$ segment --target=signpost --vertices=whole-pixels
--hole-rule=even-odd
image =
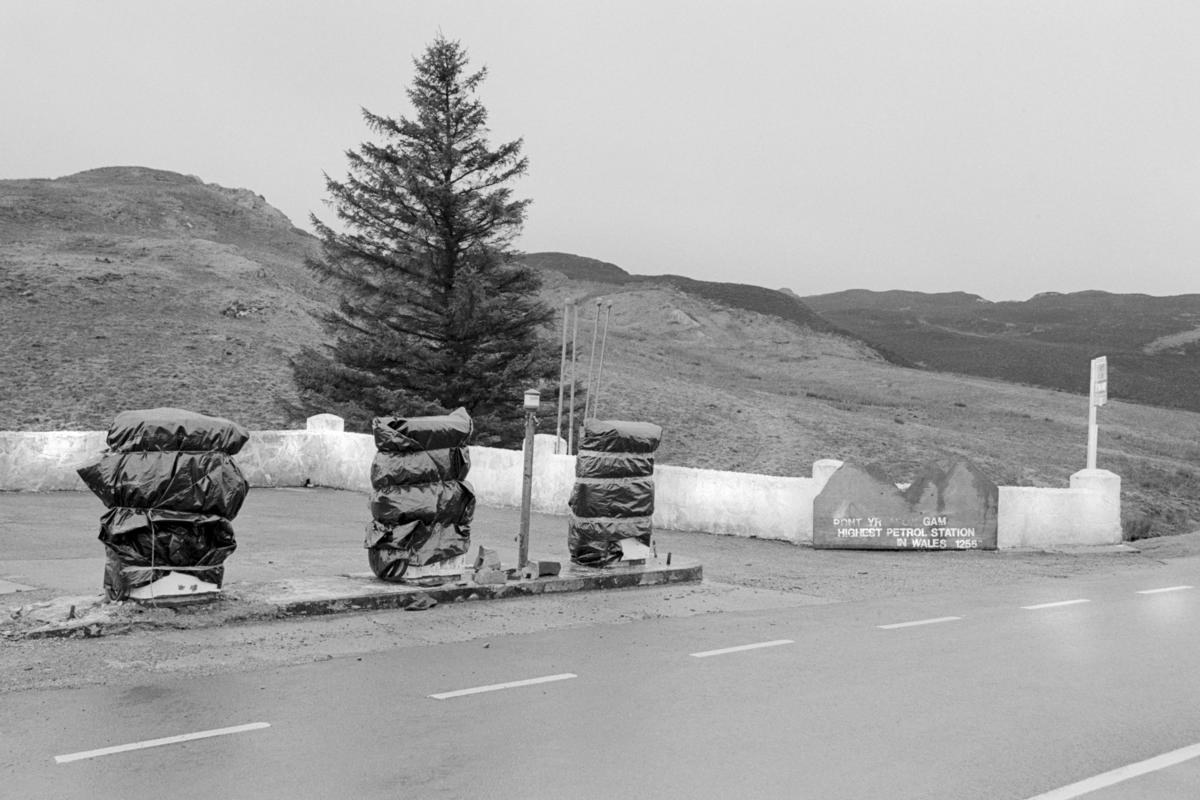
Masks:
[[[524,569],[528,561],[528,551],[535,437],[537,422],[536,415],[540,405],[540,393],[536,390],[527,390],[524,394],[523,407],[525,415],[524,462],[522,488],[522,501],[518,539],[518,570]]]
[[[1093,359],[1091,363],[1088,435],[1087,469],[1092,470],[1097,469],[1097,456],[1098,430],[1096,409],[1100,406],[1106,404],[1108,397],[1107,387],[1108,379],[1107,361],[1105,355]]]

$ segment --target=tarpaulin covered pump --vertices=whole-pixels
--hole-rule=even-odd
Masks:
[[[121,411],[107,433],[107,448],[96,461],[76,470],[84,482],[110,509],[101,517],[99,538],[106,548],[103,588],[109,600],[146,599],[167,595],[204,594],[219,591],[223,581],[225,560],[237,548],[231,521],[237,516],[250,487],[232,458],[250,438],[246,429],[229,420],[174,408]]]

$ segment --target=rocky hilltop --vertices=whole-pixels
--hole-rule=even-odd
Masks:
[[[256,193],[208,184],[195,177],[139,167],[109,167],[51,180],[0,181],[0,329],[7,344],[0,357],[7,380],[0,387],[0,404],[14,429],[103,428],[121,408],[178,405],[203,411],[236,411],[256,425],[280,426],[287,420],[279,401],[294,397],[287,358],[302,344],[317,344],[323,335],[309,313],[321,307],[323,293],[302,265],[317,243]]]
[[[70,232],[135,236],[149,234],[202,239],[250,248],[302,252],[312,238],[294,226],[286,216],[250,190],[205,183],[198,177],[142,167],[103,167],[56,179],[8,180],[0,183],[0,240],[35,239],[63,233],[69,226]]]

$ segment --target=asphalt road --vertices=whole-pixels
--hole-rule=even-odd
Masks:
[[[873,798],[939,800],[1174,798],[1200,796],[1200,636],[1200,581],[1195,560],[1184,559],[1153,571],[806,607],[589,626],[369,654],[291,667],[183,680],[148,678],[143,685],[29,691],[0,696],[0,796],[17,798],[283,798],[485,797],[490,798]],[[192,734],[213,734],[186,741],[155,741]]]

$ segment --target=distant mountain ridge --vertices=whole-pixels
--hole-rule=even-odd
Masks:
[[[888,290],[880,291],[856,289],[814,296],[806,300],[816,300],[824,307],[869,308],[915,308],[945,310],[950,308],[973,307],[981,303],[986,304],[992,302],[978,295],[958,291],[950,292],[930,293],[902,290]]]
[[[693,295],[731,307],[774,316],[808,328],[816,332],[842,334],[854,339],[859,338],[816,313],[795,295],[750,284],[705,281],[677,275],[634,275],[616,265],[591,258],[560,252],[539,252],[521,255],[520,262],[542,269],[553,269],[575,280],[625,285],[634,284],[650,284],[667,285]]]
[[[869,342],[883,344],[915,365],[933,370],[981,376],[1075,392],[1087,392],[1090,359],[1105,355],[1109,362],[1110,396],[1153,405],[1200,410],[1200,294],[1159,297],[1142,294],[1116,294],[1093,290],[1070,293],[1043,292],[1025,301],[992,302],[964,293],[879,292],[856,290],[802,298],[808,306],[837,325],[860,335]]]

